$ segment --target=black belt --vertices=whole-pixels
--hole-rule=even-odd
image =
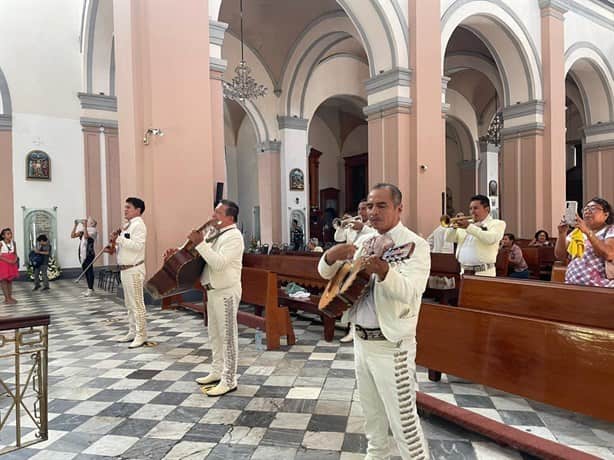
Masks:
[[[207,283],[204,285],[203,286],[206,291],[210,291],[214,289],[214,287],[209,283]]]
[[[121,271],[122,271],[139,266],[143,264],[144,262],[145,261],[141,261],[137,263],[132,265],[119,265],[120,272]]]
[[[387,340],[380,328],[365,328],[357,324],[354,324],[356,336],[363,340]]]

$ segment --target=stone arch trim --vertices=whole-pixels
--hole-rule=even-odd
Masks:
[[[461,161],[474,161],[477,157],[476,139],[474,137],[469,127],[464,120],[452,115],[448,115],[446,118],[448,123],[452,126],[456,133],[459,139],[463,144],[466,143],[470,150],[470,152],[466,152],[462,151],[463,157],[458,159]],[[470,157],[466,158],[464,155],[465,153],[469,153]]]
[[[12,103],[9,89],[8,82],[1,68],[0,69],[0,98],[2,111],[1,109],[0,114],[0,130],[6,130],[11,129],[12,125]]]
[[[585,113],[586,124],[591,125],[598,122],[614,122],[614,72],[609,62],[600,49],[590,42],[577,42],[569,47],[565,53],[565,75],[569,74],[577,84],[581,95]],[[580,62],[585,62],[591,67],[593,71],[589,78],[582,78],[574,68]],[[595,118],[607,117],[607,120]]]
[[[503,105],[504,87],[501,75],[496,66],[479,53],[465,52],[455,52],[447,55],[445,59],[444,70],[444,75],[449,76],[458,71],[469,69],[479,72],[486,76],[496,90],[500,100],[499,104]]]
[[[101,91],[107,96],[115,96],[115,66],[114,47],[115,49],[112,21],[113,3],[106,0],[89,0],[83,5],[81,48],[83,55],[83,93],[90,95],[98,95]]]
[[[444,67],[445,51],[453,31],[460,26],[465,27],[480,38],[489,49],[496,63],[503,82],[504,92],[504,105],[511,105],[516,103],[542,99],[542,73],[539,54],[527,28],[513,10],[501,0],[456,0],[443,14],[441,19],[442,31],[442,71]],[[496,30],[501,32],[485,31],[477,25],[472,24],[472,19],[479,18],[488,20],[497,25]],[[522,74],[518,75],[518,68],[523,68]]]

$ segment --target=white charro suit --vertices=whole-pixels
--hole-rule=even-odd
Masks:
[[[365,417],[365,430],[368,441],[367,460],[389,459],[388,431],[390,427],[403,459],[429,459],[429,452],[416,410],[416,384],[415,377],[416,331],[422,295],[426,287],[430,269],[429,243],[400,223],[387,233],[397,246],[412,242],[416,245],[411,258],[390,266],[387,276],[383,281],[376,280],[373,286],[373,295],[378,323],[386,340],[364,340],[355,335],[354,344],[357,382],[361,404]],[[333,277],[342,262],[327,265],[325,256],[320,259],[318,270],[324,278],[329,279]],[[375,235],[371,234],[359,238],[354,244],[359,248],[354,255],[355,260],[363,255],[362,243]]]
[[[244,241],[240,230],[233,224],[220,230],[220,236],[211,243],[204,241],[195,247],[206,262],[201,279],[201,283],[207,290],[207,308],[208,330],[212,351],[212,369],[210,373],[221,377],[221,383],[229,388],[237,387],[238,345],[238,335],[237,314],[242,292],[241,281],[242,260],[244,249]]]
[[[496,270],[495,265],[497,256],[499,249],[499,244],[505,231],[506,225],[505,221],[494,219],[489,215],[482,222],[471,224],[465,229],[457,228],[459,229],[449,228],[446,231],[446,241],[458,244],[456,255],[461,267],[461,272],[463,272],[463,266],[472,265],[490,264],[492,266],[486,270],[476,271],[475,275],[480,276],[496,276]]]
[[[136,334],[136,338],[147,339],[146,310],[143,295],[143,285],[146,273],[144,261],[146,245],[147,229],[142,217],[138,216],[131,219],[127,228],[122,230],[116,241],[117,249],[117,261],[120,266],[134,266],[123,270],[120,275],[126,307],[128,312],[129,334]]]

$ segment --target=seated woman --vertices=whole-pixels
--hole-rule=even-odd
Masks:
[[[589,201],[582,211],[583,217],[577,216],[574,231],[567,235],[569,227],[564,218],[558,226],[559,237],[555,249],[555,256],[560,260],[570,260],[566,273],[565,282],[569,284],[614,288],[614,234],[614,216],[611,205],[604,199],[596,197]],[[606,263],[610,266],[610,270],[606,268]]]
[[[549,239],[549,237],[548,233],[544,230],[538,230],[535,234],[533,239],[529,244],[529,246],[541,247],[545,247],[553,245],[552,244]]]
[[[523,256],[521,248],[515,244],[515,236],[511,233],[507,233],[503,236],[501,248],[509,251],[509,277],[524,279],[528,279],[529,275],[528,266]]]

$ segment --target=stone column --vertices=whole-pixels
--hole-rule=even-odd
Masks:
[[[268,141],[259,145],[257,150],[258,160],[258,190],[260,203],[260,218],[261,240],[263,244],[282,243],[281,217],[280,158],[281,143],[277,141]]]
[[[210,76],[211,98],[211,119],[212,125],[211,129],[212,139],[213,171],[213,186],[218,182],[224,183],[226,188],[227,184],[225,158],[224,129],[223,87],[222,86],[223,76],[227,66],[226,60],[221,58],[221,51],[223,43],[225,31],[229,25],[216,21],[209,19],[210,55]],[[227,190],[224,191],[224,196],[228,196]]]
[[[584,132],[585,140],[583,147],[583,153],[584,157],[583,166],[583,191],[584,203],[588,202],[592,198],[598,196],[606,199],[610,204],[614,203],[614,182],[612,179],[612,171],[614,171],[614,123],[602,123],[585,128]]]
[[[410,219],[410,210],[416,205],[411,193],[411,185],[415,180],[415,176],[410,167],[410,160],[408,154],[410,147],[410,134],[408,128],[410,120],[411,100],[409,96],[409,88],[411,73],[408,69],[394,69],[367,80],[366,85],[369,105],[363,109],[368,121],[368,149],[369,153],[368,166],[369,188],[380,182],[387,182],[397,185],[403,194],[404,204],[402,219],[407,224]]]
[[[212,213],[214,194],[214,169],[212,149],[212,110],[210,80],[202,77],[209,75],[209,25],[208,0],[183,0],[180,7],[166,0],[114,0],[114,19],[117,73],[116,87],[119,104],[119,143],[121,163],[121,196],[141,196],[147,204],[144,218],[148,227],[147,258],[147,271],[152,275],[161,264],[163,251],[184,241],[187,232],[205,222]],[[162,129],[164,137],[150,135],[145,146],[144,137],[149,128]]]
[[[82,130],[84,137],[84,164],[85,186],[86,215],[81,217],[91,216],[98,221],[98,227],[101,233],[101,238],[97,238],[95,245],[96,253],[100,250],[106,239],[109,232],[103,217],[101,164],[101,129],[104,130],[101,126],[87,123],[82,121]]]
[[[507,230],[522,238],[532,236],[537,228],[544,228],[551,233],[550,228],[545,228],[546,221],[545,216],[544,176],[550,173],[544,167],[543,144],[544,139],[543,112],[543,102],[536,101],[507,107],[503,110],[504,127],[501,131],[502,143],[502,168],[501,187],[500,216],[507,222]]]
[[[13,169],[12,165],[13,161],[12,140],[12,124],[10,115],[0,115],[0,163],[2,166],[0,169],[0,203],[0,216],[2,216],[3,226],[6,226],[14,230],[14,207],[13,184]]]
[[[302,224],[306,241],[309,236],[308,181],[307,175],[308,171],[307,153],[308,135],[308,120],[295,117],[283,116],[277,116],[281,140],[280,166],[281,214],[282,242],[289,243],[290,235],[291,217],[294,212],[302,215]],[[290,172],[295,169],[301,170],[303,177],[303,190],[290,190]]]
[[[543,195],[544,205],[544,213],[543,228],[554,234],[561,216],[561,211],[564,207],[566,192],[565,130],[566,126],[565,111],[565,69],[564,14],[568,11],[567,0],[539,0],[539,5],[541,9],[541,41],[544,93],[544,138],[543,163],[544,171],[542,189],[538,194]]]
[[[412,229],[426,236],[439,224],[442,204],[442,193],[446,191],[445,130],[445,121],[442,117],[443,92],[442,88],[447,82],[442,80],[440,0],[409,1],[409,26],[410,66],[413,70],[411,96],[413,101],[410,122],[410,142],[408,171],[411,182],[409,195],[405,200],[405,206],[410,206],[408,223]]]

